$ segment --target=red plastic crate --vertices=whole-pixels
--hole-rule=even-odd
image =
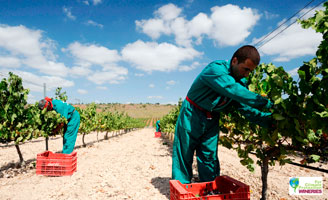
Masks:
[[[195,183],[187,184],[183,184],[177,180],[170,180],[170,200],[250,200],[250,195],[249,186],[228,176],[218,176],[214,181],[208,182]],[[206,192],[214,190],[218,190],[220,194],[211,195],[207,195]]]
[[[161,132],[155,132],[155,137],[161,137]]]
[[[37,174],[48,176],[66,176],[71,175],[76,171],[77,167],[77,152],[72,152],[71,154],[53,153],[50,151],[46,151],[46,152],[39,154],[37,154],[36,173]]]

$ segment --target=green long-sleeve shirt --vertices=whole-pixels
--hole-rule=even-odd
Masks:
[[[61,114],[61,116],[67,118],[65,119],[70,120],[71,117],[75,109],[73,106],[67,103],[60,100],[54,99],[52,100],[53,108],[56,112]]]
[[[261,125],[261,118],[266,118],[272,113],[264,113],[258,110],[264,108],[270,108],[271,102],[259,95],[248,90],[246,84],[246,79],[244,78],[237,82],[230,74],[230,61],[217,60],[207,65],[194,81],[190,89],[187,94],[188,97],[199,106],[204,109],[211,112],[219,112],[227,106],[233,101],[240,102],[239,110],[251,121]]]

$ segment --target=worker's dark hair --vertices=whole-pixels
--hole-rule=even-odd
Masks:
[[[52,99],[48,97],[45,97],[45,99],[41,99],[38,104],[38,107],[42,110],[45,108],[47,108],[47,110],[52,110],[53,106],[52,103]]]
[[[250,45],[247,45],[240,47],[233,55],[231,59],[232,60],[235,56],[237,59],[239,64],[240,63],[244,63],[247,58],[251,59],[254,64],[257,65],[259,64],[260,60],[260,56],[257,50],[254,46]]]
[[[47,101],[45,99],[41,99],[39,102],[38,106],[42,111],[46,106]]]

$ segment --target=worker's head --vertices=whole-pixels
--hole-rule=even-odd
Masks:
[[[52,100],[48,97],[44,98],[46,99],[41,99],[39,102],[38,107],[42,110],[45,108],[47,108],[47,110],[52,110],[53,106],[52,104]]]
[[[231,69],[232,75],[235,79],[239,80],[243,78],[248,77],[250,73],[254,70],[259,63],[260,61],[260,56],[257,50],[254,46],[249,45],[245,45],[245,46],[240,47],[233,55],[231,59]]]

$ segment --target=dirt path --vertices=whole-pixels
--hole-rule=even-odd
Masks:
[[[15,199],[24,200],[29,199],[46,200],[57,199],[107,199],[122,200],[126,199],[139,200],[169,200],[169,182],[171,175],[171,146],[161,138],[154,138],[154,128],[143,129],[112,137],[108,140],[103,140],[98,143],[96,142],[96,134],[92,133],[86,136],[86,142],[94,144],[82,148],[81,135],[78,136],[76,147],[78,158],[78,164],[77,171],[72,176],[54,177],[47,177],[35,174],[34,162],[37,154],[43,152],[45,147],[44,141],[38,140],[21,145],[21,149],[28,164],[24,169],[7,169],[12,163],[17,162],[18,156],[14,147],[0,147],[0,167],[2,171],[0,175],[0,200]],[[289,165],[270,167],[269,178],[269,200],[282,199],[328,199],[328,185],[327,180],[328,174]],[[259,167],[255,173],[251,173],[244,167],[240,163],[236,153],[225,148],[219,146],[219,154],[222,175],[228,175],[251,186],[251,199],[260,199],[261,182]],[[324,196],[305,196],[297,197],[288,195],[288,185],[289,177],[297,177],[308,176],[316,176],[323,177],[324,183]],[[60,137],[49,140],[49,149],[54,152],[62,150],[62,141]],[[105,134],[101,133],[98,138],[103,138]],[[327,164],[320,167],[328,169]],[[195,167],[194,172],[197,177],[197,171]]]
[[[99,142],[85,148],[80,148],[76,149],[78,157],[78,164],[77,171],[72,176],[56,177],[48,177],[36,175],[34,170],[29,170],[24,174],[20,174],[12,178],[2,178],[0,182],[0,199],[48,199],[111,199],[116,199],[120,200],[125,199],[167,199],[169,195],[169,187],[168,183],[171,172],[171,158],[167,146],[163,145],[160,139],[154,137],[154,129],[150,128],[132,132],[112,138],[108,140]],[[44,146],[44,142],[36,142],[22,145],[22,149],[25,160],[35,158],[37,153],[43,152]],[[3,164],[4,159],[8,161],[17,159],[16,151],[13,146],[12,148],[3,148],[0,152],[0,159]],[[50,149],[54,151],[61,148],[61,139],[50,140]],[[96,140],[95,134],[86,135],[86,140],[91,139]],[[81,135],[77,140],[77,146],[81,145]],[[99,138],[104,138],[101,134]]]

